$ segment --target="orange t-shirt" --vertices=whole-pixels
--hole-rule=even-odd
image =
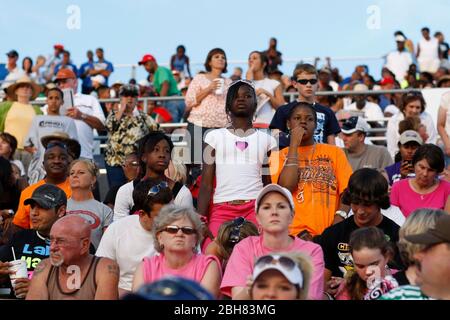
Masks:
[[[299,160],[298,183],[297,189],[293,193],[295,208],[295,215],[292,223],[289,228],[290,234],[295,236],[301,231],[306,230],[314,236],[322,233],[326,228],[332,224],[336,210],[338,210],[340,203],[340,196],[347,186],[350,177],[352,173],[352,169],[344,153],[340,148],[333,145],[323,144],[315,144],[314,146],[298,147],[298,154]],[[289,148],[285,148],[278,152],[272,152],[269,162],[272,179],[272,183],[277,183],[288,153]]]
[[[14,217],[13,222],[16,225],[26,229],[30,229],[30,205],[24,205],[24,200],[31,198],[33,192],[40,186],[46,183],[44,179],[33,184],[24,189],[21,194],[18,208]],[[62,189],[65,193],[68,199],[72,194],[68,178],[63,183],[55,185]]]

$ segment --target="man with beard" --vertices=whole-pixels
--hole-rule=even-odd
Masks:
[[[65,215],[66,211],[67,197],[63,190],[52,184],[45,184],[40,186],[33,192],[31,197],[25,200],[25,204],[31,207],[30,213],[32,229],[22,230],[13,235],[8,244],[0,247],[0,283],[3,280],[9,284],[9,280],[7,275],[14,273],[7,269],[11,266],[10,261],[16,260],[23,260],[27,262],[28,278],[16,279],[14,285],[15,295],[25,297],[29,288],[30,279],[35,268],[41,260],[49,256],[50,244],[49,236],[51,228],[56,220]],[[11,247],[14,251],[15,257],[13,255]]]
[[[55,223],[52,227],[50,233],[50,257],[44,260],[36,267],[26,299],[33,300],[118,300],[118,293],[119,268],[116,262],[108,258],[97,257],[89,253],[91,230],[90,224],[82,217],[75,215],[68,215]]]
[[[46,172],[45,178],[29,186],[22,191],[18,209],[14,217],[13,222],[15,226],[26,229],[30,229],[30,206],[24,203],[38,187],[44,184],[50,184],[55,185],[62,189],[69,199],[71,195],[71,191],[68,179],[68,174],[69,158],[67,145],[62,142],[52,142],[47,145],[44,155],[44,168]]]

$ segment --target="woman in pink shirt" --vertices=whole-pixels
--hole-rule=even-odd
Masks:
[[[235,246],[227,265],[221,285],[221,292],[226,295],[230,296],[234,299],[250,299],[247,284],[248,277],[252,275],[255,261],[259,257],[276,252],[301,252],[307,255],[311,258],[313,269],[308,299],[321,300],[323,296],[324,280],[323,281],[324,267],[324,261],[323,252],[320,245],[290,236],[288,228],[292,221],[294,214],[294,205],[291,193],[287,189],[275,184],[270,184],[263,188],[257,197],[255,205],[256,209],[256,217],[261,231],[260,236],[251,236],[244,239]]]
[[[218,296],[221,279],[221,270],[219,261],[215,256],[209,255],[197,254],[197,250],[202,239],[202,232],[203,228],[199,215],[189,208],[167,205],[161,209],[160,213],[155,219],[153,223],[152,232],[154,239],[154,246],[159,255],[151,257],[144,258],[142,263],[137,267],[133,281],[132,291],[136,291],[140,288],[142,284],[154,282],[167,275],[181,276],[198,282],[206,289],[210,291],[213,295]]]
[[[445,161],[443,152],[439,147],[433,144],[424,144],[418,148],[413,157],[412,163],[414,167],[415,177],[401,180],[393,184],[390,197],[391,204],[399,207],[403,214],[408,217],[412,211],[422,208],[445,209],[449,213],[450,205],[449,197],[450,195],[450,183],[446,181],[439,179],[439,174],[445,169]]]

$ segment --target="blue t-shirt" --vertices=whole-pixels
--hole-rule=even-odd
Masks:
[[[315,143],[327,143],[327,137],[330,135],[337,135],[341,130],[335,115],[331,109],[316,103],[313,106],[317,115],[317,124],[314,136]],[[280,135],[280,139],[279,143],[280,149],[288,146],[289,142],[288,131],[286,122],[293,107],[299,103],[298,101],[294,101],[278,108],[269,126],[270,129],[278,129],[284,132],[287,135]]]
[[[101,61],[103,62],[98,61],[94,62],[94,69],[97,70],[107,70],[111,72],[115,71],[114,70],[113,65],[112,63],[105,60]],[[105,77],[105,86],[108,86],[108,77]]]
[[[74,75],[78,75],[78,70],[76,66],[70,63],[66,65],[65,64],[64,68],[70,69],[76,74]],[[60,63],[55,66],[54,72],[55,76],[62,67],[62,63]]]
[[[79,69],[78,77],[81,77],[87,70],[94,69],[94,63],[89,61],[87,62],[82,64]],[[92,87],[91,76],[89,75],[85,76],[87,77],[82,78],[82,85],[83,87],[90,88]]]

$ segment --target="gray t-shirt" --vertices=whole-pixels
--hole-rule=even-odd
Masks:
[[[349,154],[347,149],[343,149],[352,168],[354,172],[355,171],[361,168],[371,168],[380,170],[394,163],[389,153],[386,148],[382,146],[370,145],[365,145],[365,149],[362,153],[357,155]]]
[[[79,214],[88,221],[91,225],[92,230],[91,235],[91,242],[94,246],[97,249],[103,234],[103,229],[112,223],[113,213],[112,209],[100,202],[94,199],[92,199],[85,201],[75,201],[72,199],[68,199],[67,206],[67,214]]]
[[[37,148],[37,153],[43,153],[43,147],[41,143],[41,138],[47,135],[54,133],[55,131],[64,132],[68,134],[71,139],[78,140],[77,129],[74,121],[72,118],[65,116],[56,116],[42,115],[38,115],[34,117],[29,131],[24,144],[26,146],[33,146]]]

